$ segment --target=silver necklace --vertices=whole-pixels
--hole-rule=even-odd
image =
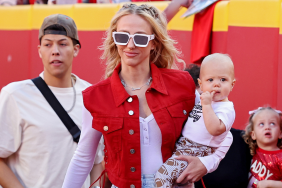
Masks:
[[[132,91],[139,90],[144,86],[147,85],[149,86],[152,80],[152,77],[150,77],[146,83],[140,87],[135,88],[131,86],[127,85],[123,79],[121,79],[121,82],[124,87],[128,87],[131,88]]]
[[[67,109],[67,113],[71,112],[73,109],[75,105],[76,101],[76,92],[74,84],[74,81],[72,77],[71,80],[74,96],[73,101],[73,103],[71,107],[68,111]]]

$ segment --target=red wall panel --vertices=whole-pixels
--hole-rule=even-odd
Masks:
[[[19,81],[25,79],[29,76],[30,63],[29,58],[30,58],[29,54],[30,50],[30,35],[31,35],[30,31],[18,31],[0,30],[0,40],[2,45],[0,45],[0,73],[1,77],[0,82],[0,88],[6,85],[12,81]]]
[[[277,78],[277,108],[280,110],[282,110],[282,36],[280,33],[279,38],[279,42],[278,55],[279,53],[278,58],[278,62],[277,75],[278,73]]]
[[[170,30],[169,33],[171,37],[172,38],[178,42],[177,47],[182,53],[182,57],[180,58],[183,59],[185,61],[186,65],[190,64],[191,44],[191,38],[192,32],[190,31],[182,31]]]
[[[277,96],[278,62],[278,50],[279,28],[267,28],[245,27],[234,27],[230,26],[228,32],[227,49],[227,53],[230,54],[234,62],[235,68],[235,76],[237,81],[233,90],[230,95],[229,99],[234,102],[236,113],[236,119],[233,127],[244,129],[249,116],[248,111],[258,108],[260,106],[270,105],[273,107],[277,107]]]
[[[228,32],[222,31],[215,31],[213,32],[212,33],[212,37],[211,41],[212,39],[211,48],[211,53],[225,53],[223,54],[227,53],[227,44]]]
[[[74,58],[73,67],[73,73],[77,75],[81,78],[93,84],[94,84],[104,79],[105,66],[105,62],[101,62],[100,57],[102,55],[102,51],[97,48],[102,45],[103,39],[104,37],[105,39],[105,31],[79,31],[79,40],[80,38],[82,48],[81,49],[78,56]]]
[[[30,52],[31,61],[30,63],[31,65],[30,70],[30,74],[28,78],[25,79],[37,77],[43,70],[43,64],[41,58],[39,57],[38,48],[39,42],[38,35],[39,31],[37,30],[31,30],[31,35]]]

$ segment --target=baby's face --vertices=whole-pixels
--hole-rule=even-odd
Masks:
[[[274,150],[278,149],[277,145],[278,139],[282,137],[280,126],[280,117],[275,111],[268,109],[264,110],[261,110],[263,111],[257,113],[253,118],[254,125],[253,130],[251,134],[253,140],[256,140],[259,147],[266,150]]]
[[[205,92],[207,91],[210,92],[214,91],[215,92],[214,96],[212,100],[216,102],[227,101],[228,101],[228,96],[232,89],[235,83],[233,67],[232,65],[220,62],[208,62],[201,68],[200,79],[198,80],[202,91]]]

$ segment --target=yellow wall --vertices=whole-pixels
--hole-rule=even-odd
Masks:
[[[73,18],[77,24],[78,30],[83,31],[101,31],[105,30],[109,27],[111,19],[120,8],[121,8],[122,4],[78,4],[76,5],[53,5],[55,6],[39,5],[29,6],[29,5],[9,7],[0,7],[0,30],[22,30],[39,29],[42,23],[44,18],[49,15],[58,13],[67,15]],[[193,16],[186,19],[179,17],[184,13],[186,9],[184,7],[172,20],[168,25],[169,30],[170,29],[188,31],[192,31],[193,20]],[[152,3],[149,3],[154,5],[162,11],[166,8],[169,2],[156,2]]]

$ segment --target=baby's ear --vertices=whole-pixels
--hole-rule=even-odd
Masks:
[[[203,91],[202,88],[202,83],[200,79],[201,78],[197,78],[200,89]]]
[[[256,140],[256,136],[253,130],[250,134],[251,134],[251,138],[254,140]]]
[[[232,87],[231,92],[234,86],[235,86],[236,80],[235,78],[232,82]]]

